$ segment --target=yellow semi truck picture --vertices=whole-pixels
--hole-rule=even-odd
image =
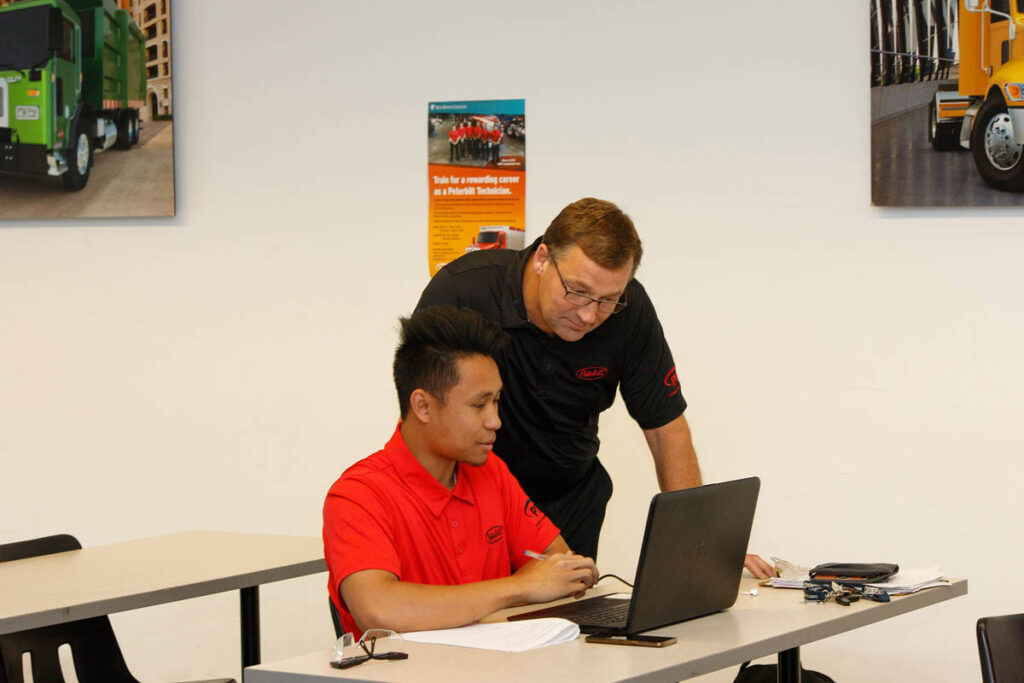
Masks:
[[[957,91],[939,89],[929,106],[928,138],[934,149],[944,151],[962,147],[970,150],[979,173],[988,186],[1004,191],[1024,192],[1024,30],[1024,0],[959,0],[959,73]]]

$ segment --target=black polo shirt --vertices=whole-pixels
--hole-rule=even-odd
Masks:
[[[598,415],[612,405],[618,387],[629,412],[643,430],[663,426],[683,413],[686,404],[679,387],[672,356],[651,301],[640,283],[633,279],[626,288],[628,306],[576,342],[565,342],[555,335],[549,336],[528,321],[522,293],[523,271],[540,242],[540,238],[524,250],[479,250],[462,256],[437,272],[423,292],[416,309],[436,305],[468,307],[500,325],[512,338],[496,358],[504,385],[499,407],[502,423],[494,448],[530,496],[538,503],[556,499],[584,477],[599,450]]]

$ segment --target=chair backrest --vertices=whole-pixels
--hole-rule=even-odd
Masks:
[[[336,638],[340,638],[343,634],[343,630],[340,619],[340,616],[333,602],[328,597],[328,602]]]
[[[23,654],[30,653],[32,680],[38,683],[63,682],[58,648],[67,643],[70,647],[79,683],[139,683],[129,672],[107,616],[102,616],[0,635],[0,680],[4,683],[23,683],[25,679],[23,668]],[[71,550],[81,549],[80,543],[71,535],[57,535],[0,545],[0,562],[12,561]]]
[[[81,544],[73,535],[61,534],[23,541],[0,545],[0,562],[4,562],[46,555],[61,552],[82,549]]]
[[[983,683],[1008,683],[1024,680],[1024,614],[980,618],[977,623],[977,635]]]

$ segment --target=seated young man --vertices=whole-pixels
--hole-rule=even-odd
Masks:
[[[331,598],[338,610],[344,630],[357,635],[370,628],[385,628],[401,632],[453,627],[472,623],[497,610],[521,603],[543,602],[571,595],[581,596],[599,577],[593,559],[572,554],[556,527],[531,503],[505,465],[491,450],[499,424],[498,405],[502,384],[493,356],[507,338],[499,327],[467,309],[437,307],[423,309],[401,320],[401,336],[392,367],[402,418],[384,449],[350,466],[330,489],[325,503],[323,532]],[[547,560],[529,559],[525,551],[547,554]]]

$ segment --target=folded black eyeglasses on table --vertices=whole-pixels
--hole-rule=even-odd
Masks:
[[[408,654],[393,649],[402,639],[398,633],[384,629],[371,629],[366,631],[360,639],[355,642],[351,633],[346,633],[337,640],[331,653],[330,664],[333,668],[344,669],[356,666],[372,659],[379,660],[403,660],[408,658]],[[383,651],[377,651],[378,641],[381,641],[381,647],[387,648]],[[346,656],[346,647],[353,653]]]

